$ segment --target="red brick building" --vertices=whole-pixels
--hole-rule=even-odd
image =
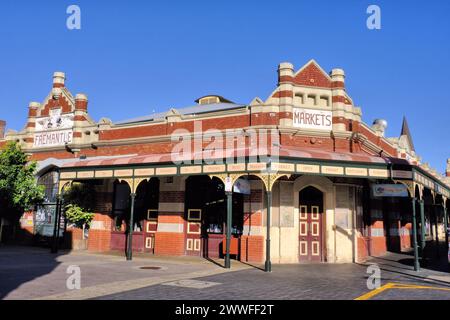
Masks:
[[[222,257],[224,250],[228,208],[232,208],[231,237],[231,253],[243,261],[262,262],[269,257],[273,263],[322,262],[347,262],[364,260],[368,256],[409,249],[412,245],[413,207],[416,212],[419,246],[429,237],[442,236],[450,201],[450,181],[422,163],[416,153],[406,121],[399,137],[385,138],[386,121],[378,119],[370,126],[361,121],[361,110],[346,91],[344,70],[334,69],[328,74],[313,59],[296,72],[290,63],[280,63],[278,70],[278,84],[265,100],[256,97],[249,103],[236,103],[215,94],[197,99],[195,105],[115,123],[106,118],[96,122],[88,114],[88,97],[83,94],[72,95],[66,86],[64,73],[56,72],[53,78],[53,87],[42,103],[31,102],[25,128],[21,131],[4,131],[5,123],[0,121],[0,148],[9,140],[16,141],[39,165],[38,180],[47,187],[48,202],[52,204],[70,183],[80,183],[95,191],[95,218],[89,230],[88,251],[125,250],[132,217],[133,250],[153,254]],[[22,217],[22,226],[32,234],[52,235],[52,211],[41,208]],[[71,234],[74,240],[82,236],[80,231],[66,226],[61,228],[66,235]],[[234,192],[229,200],[226,193],[231,184]]]

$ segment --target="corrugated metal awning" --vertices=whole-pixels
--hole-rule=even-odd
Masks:
[[[225,151],[215,152],[211,150],[205,150],[201,152],[193,152],[189,154],[164,153],[160,154],[146,154],[133,156],[115,157],[110,158],[78,160],[64,164],[62,168],[97,167],[127,165],[170,163],[192,161],[201,159],[208,160],[224,159],[228,158],[256,156],[265,156],[269,154],[263,151],[259,151],[249,148],[244,148]],[[325,151],[317,149],[307,148],[298,149],[294,147],[280,146],[278,157],[283,158],[294,158],[300,160],[305,159],[312,160],[316,159],[321,160],[375,164],[387,164],[391,163],[408,165],[410,163],[403,159],[374,156],[364,153],[353,153]],[[272,157],[276,157],[276,154],[271,154]]]

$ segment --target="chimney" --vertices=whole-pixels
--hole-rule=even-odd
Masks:
[[[79,111],[83,111],[85,112],[87,111],[87,107],[88,101],[87,95],[80,93],[81,94],[77,94],[75,98],[75,110]]]
[[[450,158],[448,159],[447,159],[446,174],[447,177],[450,177]]]
[[[0,120],[0,139],[3,139],[5,134],[6,122],[4,120]]]
[[[65,86],[65,73],[61,72],[54,72],[53,77],[53,88],[60,88]]]

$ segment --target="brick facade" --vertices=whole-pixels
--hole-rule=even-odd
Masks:
[[[156,118],[116,123],[104,118],[97,123],[88,115],[88,97],[82,94],[71,95],[65,83],[65,75],[60,72],[54,73],[52,89],[43,103],[30,102],[25,129],[17,133],[4,135],[6,122],[0,120],[0,149],[9,141],[19,141],[24,151],[30,154],[30,159],[44,163],[49,167],[41,168],[43,172],[68,160],[95,159],[122,156],[139,156],[170,155],[177,142],[172,141],[172,133],[183,132],[183,136],[191,136],[212,129],[224,132],[231,129],[260,131],[278,128],[276,139],[269,138],[268,146],[275,144],[301,152],[308,150],[321,151],[328,154],[339,153],[345,154],[329,161],[337,160],[359,162],[354,158],[372,156],[384,164],[386,158],[408,159],[411,166],[420,164],[415,151],[401,145],[398,138],[386,138],[382,129],[362,123],[362,114],[346,91],[344,70],[334,69],[327,74],[315,61],[311,61],[295,72],[291,63],[281,63],[278,69],[278,85],[265,101],[256,98],[248,105],[235,104],[218,96],[219,102],[216,111],[201,112],[208,106],[197,105],[199,112],[183,114],[174,108]],[[175,176],[172,182],[161,177],[160,182],[157,227],[155,235],[154,253],[164,255],[187,255],[187,230],[185,177]],[[358,235],[356,260],[364,260],[370,255],[379,256],[389,250],[400,251],[411,247],[411,223],[395,205],[386,203],[379,199],[370,199],[370,205],[368,235]],[[265,257],[264,188],[263,183],[253,183],[250,196],[244,196],[244,232],[240,239],[241,259],[247,262],[263,262]],[[113,245],[113,177],[112,173],[109,179],[104,179],[103,185],[96,186],[95,218],[89,233],[88,251],[109,251]],[[55,110],[61,110],[62,114],[73,116],[73,141],[64,145],[49,147],[35,147],[34,136],[40,118],[48,116]],[[294,108],[309,108],[329,112],[332,122],[332,130],[321,132],[292,126]],[[201,153],[212,142],[207,139],[193,140],[191,145],[194,152]],[[145,237],[144,232],[135,238],[134,247],[142,246]],[[69,233],[72,239],[82,238],[79,230],[73,228]],[[333,185],[335,176],[322,175]],[[121,248],[125,246],[125,238],[122,234],[119,240]],[[248,135],[244,135],[244,142],[248,143],[250,139]],[[283,236],[279,227],[279,239]],[[220,138],[213,141],[223,143]],[[336,208],[327,208],[330,212]],[[357,184],[349,178],[350,183]],[[450,176],[449,168],[446,176]]]
[[[93,220],[96,225],[92,227],[89,232],[88,246],[88,250],[101,252],[104,251],[109,251],[110,249],[111,233],[113,220],[109,215],[96,213]]]

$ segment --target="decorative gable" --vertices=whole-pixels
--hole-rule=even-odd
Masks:
[[[310,61],[294,75],[293,82],[298,85],[305,86],[309,86],[327,88],[332,88],[332,81],[328,74],[313,60]]]
[[[61,109],[61,113],[69,113],[74,112],[75,108],[75,102],[73,98],[66,88],[64,88],[59,95],[54,95],[52,89],[52,92],[46,99],[43,103],[42,106],[38,112],[38,116],[43,116],[41,117],[49,116],[52,110],[57,109]]]

